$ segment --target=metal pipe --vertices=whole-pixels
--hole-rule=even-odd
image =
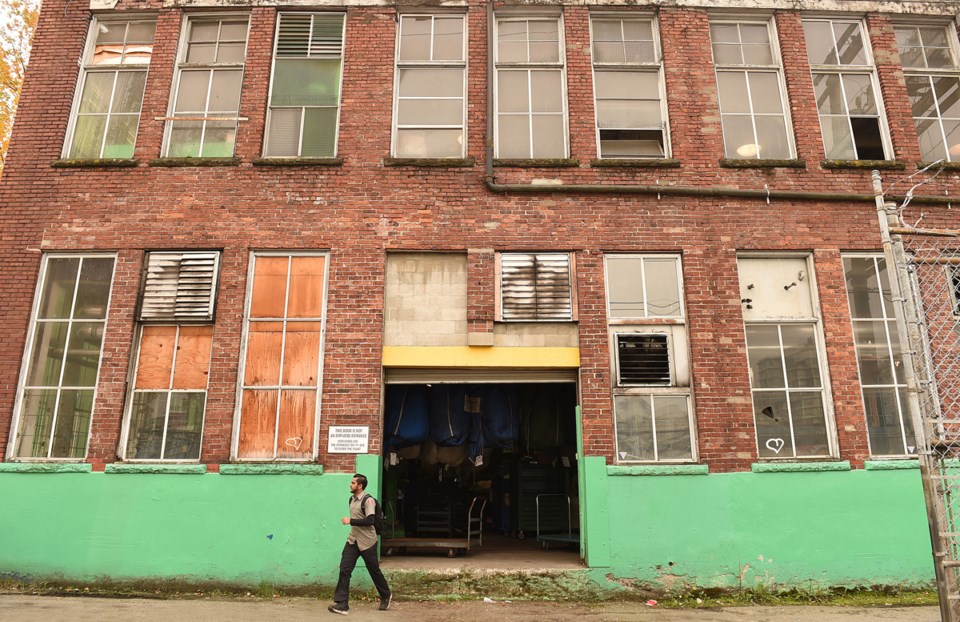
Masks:
[[[869,194],[832,193],[799,191],[746,189],[711,186],[706,187],[611,184],[558,184],[540,183],[518,184],[500,184],[493,181],[491,156],[492,144],[488,144],[488,171],[485,180],[486,187],[493,193],[529,193],[542,194],[559,193],[582,194],[629,194],[731,198],[775,199],[786,200],[811,200],[831,202],[875,202],[875,195]],[[911,203],[935,204],[960,203],[960,197],[912,196]],[[901,200],[905,197],[890,196],[891,199]]]
[[[493,58],[494,44],[493,28],[494,24],[493,0],[487,0],[486,6],[487,28],[487,83],[486,87],[487,101],[486,114],[487,126],[485,146],[485,182],[489,188],[496,185],[493,170],[493,130],[494,120],[493,116],[494,104],[494,90],[493,86],[494,74],[494,62]]]

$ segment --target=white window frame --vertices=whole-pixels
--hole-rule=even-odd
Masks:
[[[749,377],[751,412],[754,418],[754,434],[758,460],[765,462],[818,461],[837,458],[839,454],[836,425],[825,339],[819,293],[812,255],[806,253],[800,254],[782,253],[778,254],[760,253],[742,253],[737,256],[738,266],[741,259],[791,259],[804,258],[806,266],[805,280],[809,283],[810,299],[813,316],[806,318],[770,318],[763,320],[744,320],[744,344],[748,346],[746,338],[746,326],[751,325],[773,325],[778,327],[778,334],[782,334],[780,328],[787,325],[813,325],[818,361],[818,367],[827,440],[829,454],[812,456],[801,455],[768,457],[760,455],[760,446],[759,432],[756,427],[756,413],[753,406],[754,382],[749,365],[748,352],[744,350],[744,355]],[[761,392],[783,391],[787,393],[789,406],[789,387],[772,389],[760,389]],[[795,435],[791,418],[790,428],[791,446],[793,448]],[[783,359],[783,350],[781,346],[780,351],[781,363]]]
[[[614,411],[614,444],[619,444],[616,410],[617,397],[649,397],[652,411],[654,455],[654,460],[630,460],[621,458],[618,445],[615,455],[615,462],[625,464],[689,464],[699,462],[695,399],[691,371],[691,357],[688,339],[683,278],[683,257],[677,253],[606,253],[604,257],[604,273],[611,370],[611,395]],[[644,294],[644,309],[647,314],[649,297],[646,290],[646,260],[672,259],[675,265],[679,300],[679,314],[669,316],[612,317],[610,313],[611,300],[609,270],[610,260],[615,258],[641,260],[640,277]],[[666,334],[667,338],[670,378],[669,384],[620,384],[618,335]],[[654,400],[658,397],[686,397],[691,456],[686,459],[660,459],[656,433],[656,410]]]
[[[96,413],[100,376],[103,360],[103,350],[110,326],[110,312],[117,269],[117,253],[46,253],[42,255],[38,280],[31,309],[30,322],[27,332],[17,387],[6,455],[7,460],[21,462],[83,462],[89,454],[90,440]],[[87,434],[85,455],[81,458],[31,457],[18,457],[15,452],[23,410],[23,399],[27,386],[27,374],[33,354],[34,343],[39,322],[37,317],[43,295],[48,264],[51,259],[76,258],[82,260],[78,271],[78,282],[75,286],[72,305],[76,305],[76,295],[79,284],[79,272],[82,268],[82,261],[88,258],[109,258],[113,260],[113,267],[105,314],[102,321],[104,326],[96,377],[93,387],[91,414],[91,421]],[[54,407],[54,418],[51,424],[51,436],[55,432],[58,407]],[[61,366],[59,382],[57,386],[58,393],[65,388],[61,385],[65,366]],[[48,457],[53,445],[48,440]],[[68,326],[74,322],[72,311]]]
[[[115,75],[113,89],[115,93],[118,74],[122,72],[141,72],[145,73],[144,92],[140,95],[141,107],[137,114],[139,131],[143,102],[153,53],[151,50],[151,61],[145,64],[97,65],[90,63],[96,44],[96,37],[100,23],[112,24],[119,23],[150,22],[157,24],[156,16],[132,14],[111,18],[94,16],[91,21],[82,55],[79,77],[76,84],[71,111],[61,155],[62,158],[69,158],[74,142],[76,126],[78,122],[81,99],[88,75],[92,73],[111,73]],[[115,113],[108,111],[98,159],[103,157],[110,119]],[[134,137],[134,149],[136,148],[137,132]],[[114,99],[111,93],[111,104]]]
[[[960,265],[950,265],[945,267],[948,286],[951,298],[951,307],[954,318],[960,320]]]
[[[598,12],[590,14],[591,74],[593,94],[595,125],[595,134],[598,159],[666,159],[672,157],[670,130],[663,63],[663,58],[659,28],[659,21],[655,14],[615,12]],[[598,68],[602,71],[616,71],[652,73],[656,72],[661,116],[661,129],[663,144],[663,155],[658,157],[654,156],[627,156],[603,157],[601,145],[601,130],[599,122],[599,107],[596,75]],[[634,63],[630,62],[618,63],[599,62],[593,55],[594,35],[594,22],[605,20],[634,21],[650,21],[656,59],[655,63]]]
[[[939,77],[948,77],[960,80],[960,46],[956,26],[953,22],[948,23],[936,22],[932,23],[916,22],[894,23],[894,31],[907,28],[930,28],[939,27],[944,30],[953,63],[953,67],[943,68],[915,67],[901,65],[905,78],[925,78],[929,83]],[[933,100],[936,112],[936,117],[916,117],[911,113],[915,126],[922,120],[935,120],[940,131],[947,162],[960,162],[960,151],[951,155],[943,125],[943,116],[938,99],[934,96]],[[922,153],[920,159],[925,160]],[[917,136],[919,142],[920,137],[918,132]]]
[[[558,70],[560,74],[563,136],[564,151],[560,159],[570,158],[569,114],[565,35],[565,25],[563,14],[555,12],[532,11],[516,12],[508,10],[496,13],[494,17],[493,50],[489,51],[494,57],[494,83],[487,87],[494,90],[494,106],[494,137],[499,136],[500,117],[498,84],[500,71],[523,71],[527,74],[528,92],[532,96],[531,71]],[[501,63],[499,59],[499,31],[501,23],[521,21],[540,21],[547,19],[556,19],[558,28],[558,62],[554,63],[539,62],[515,63]],[[530,121],[529,128],[529,138],[530,150],[529,157],[515,159],[537,159],[533,154],[534,150],[533,121],[535,114],[532,109],[532,105],[528,98],[528,110],[525,114]],[[499,141],[494,138],[494,158],[501,158]]]
[[[328,307],[330,264],[331,255],[329,251],[311,250],[273,250],[269,251],[254,251],[249,254],[241,342],[241,346],[235,402],[234,421],[231,445],[231,456],[234,461],[248,463],[304,463],[303,458],[288,458],[258,459],[238,457],[242,415],[244,383],[251,308],[254,283],[256,257],[325,257],[324,267],[323,300],[321,308],[322,317],[318,320],[300,318],[296,321],[320,322],[321,326],[319,349],[312,452],[310,460],[315,461],[319,454],[319,442],[321,421],[324,375],[325,342]],[[280,355],[281,366],[279,373],[280,384],[276,386],[257,386],[261,389],[283,389],[283,349]],[[287,318],[257,318],[258,321],[282,321],[286,332]],[[276,457],[279,429],[278,425],[275,429],[274,454]],[[286,310],[289,299],[289,280],[290,276],[288,271],[287,299],[284,306]],[[277,412],[278,418],[281,401],[278,399]]]
[[[889,330],[889,322],[896,319],[896,308],[884,298],[882,291],[879,296],[883,315],[879,317],[854,317],[852,308],[850,311],[851,327],[858,365],[858,380],[861,390],[861,399],[865,401],[864,390],[869,388],[876,389],[892,389],[894,393],[903,444],[904,452],[892,454],[879,454],[874,452],[870,438],[869,423],[865,421],[868,427],[867,439],[870,450],[871,456],[883,458],[902,458],[917,455],[908,453],[907,447],[915,444],[915,440],[906,433],[905,420],[910,418],[909,405],[901,400],[902,392],[906,393],[908,387],[905,378],[903,383],[898,383],[895,369],[890,369],[892,384],[864,384],[860,369],[860,353],[857,347],[856,334],[856,327],[858,322],[875,324],[882,323],[884,328],[885,342],[887,353],[893,366],[899,363],[905,363],[902,356],[898,357],[894,353],[893,342]],[[873,261],[875,274],[879,277],[877,262],[886,258],[881,254],[866,254],[844,253],[841,259],[868,259]],[[897,278],[894,270],[887,266],[888,279]],[[864,415],[868,415],[864,403]]]
[[[733,113],[739,116],[750,116],[754,139],[757,140],[756,116],[778,116],[771,113],[756,113],[752,110],[753,102],[748,76],[757,73],[772,73],[776,74],[789,152],[788,159],[795,159],[797,155],[790,109],[790,101],[786,86],[778,33],[775,22],[772,18],[759,19],[755,16],[739,18],[724,16],[710,19],[710,24],[735,25],[745,24],[766,26],[770,43],[770,48],[773,65],[755,65],[746,63],[739,65],[718,63],[713,52],[713,42],[711,38],[711,51],[718,89],[718,103],[721,115],[721,127],[724,113],[719,98],[719,73],[744,73],[747,87],[747,102],[751,109],[749,113]],[[736,158],[764,160],[760,153],[753,155],[745,155],[738,152]],[[727,149],[725,134],[724,142],[725,158]],[[759,141],[753,144],[759,146]]]
[[[250,42],[251,21],[249,13],[229,13],[225,14],[213,13],[191,13],[183,17],[178,43],[178,47],[173,80],[168,107],[168,116],[164,118],[164,130],[162,152],[162,158],[177,157],[169,155],[173,123],[184,118],[176,116],[175,109],[184,70],[205,69],[213,73],[220,69],[241,71],[241,87],[238,102],[237,114],[231,117],[221,116],[209,117],[205,111],[202,117],[189,116],[185,118],[203,121],[200,139],[200,153],[195,157],[199,158],[212,157],[203,155],[203,146],[208,121],[234,121],[238,133],[240,121],[247,121],[239,114],[243,103],[243,86],[246,70],[246,57],[249,52]],[[188,64],[186,60],[189,47],[188,36],[190,26],[194,21],[217,20],[222,21],[239,20],[244,19],[247,25],[244,53],[244,61],[240,63],[206,63]],[[210,91],[213,80],[211,75],[208,84],[208,91],[205,103],[207,110],[210,105]],[[233,146],[233,157],[236,153],[236,139]]]
[[[267,97],[267,111],[263,139],[263,151],[264,157],[286,159],[302,158],[301,152],[305,118],[305,110],[317,106],[301,106],[300,134],[298,138],[297,150],[298,154],[293,156],[268,155],[267,152],[270,136],[271,120],[275,106],[271,105],[276,74],[277,48],[279,44],[280,24],[282,16],[286,14],[309,15],[343,15],[343,23],[341,41],[339,78],[337,100],[337,111],[334,138],[334,148],[332,156],[320,156],[324,157],[336,157],[338,153],[339,139],[340,116],[342,111],[343,75],[345,51],[347,18],[346,13],[332,12],[322,12],[300,13],[283,11],[277,14],[272,54],[269,87]],[[277,106],[277,108],[296,108],[292,106]]]
[[[398,135],[400,130],[408,127],[416,129],[461,129],[461,149],[459,155],[441,156],[436,159],[452,159],[465,158],[467,151],[467,133],[468,117],[467,112],[469,51],[468,47],[469,35],[469,25],[466,13],[438,12],[424,13],[411,11],[401,13],[398,17],[397,34],[394,58],[395,58],[393,110],[392,119],[391,151],[392,157],[402,158],[415,157],[398,153]],[[425,125],[399,126],[399,105],[401,100],[399,90],[400,75],[403,69],[433,69],[435,68],[461,68],[463,72],[461,100],[462,104],[462,124],[457,126],[443,125]],[[436,60],[403,61],[399,58],[404,17],[431,17],[434,25],[438,17],[443,18],[459,17],[463,23],[462,50],[462,61]],[[411,97],[403,99],[456,99],[452,98],[431,97],[427,98]],[[433,26],[431,32],[431,56],[433,48]]]
[[[870,38],[865,20],[858,18],[847,18],[819,17],[803,17],[802,23],[825,22],[831,25],[831,31],[833,35],[834,49],[836,49],[836,32],[833,28],[834,23],[854,23],[858,25],[864,48],[864,65],[845,64],[829,65],[815,64],[810,60],[811,78],[815,83],[817,75],[835,74],[839,76],[844,105],[846,112],[843,116],[847,122],[854,151],[857,159],[844,161],[856,161],[862,159],[857,151],[846,92],[842,79],[844,75],[865,75],[869,77],[874,96],[882,148],[884,153],[884,160],[892,160],[894,155],[889,126],[886,115]],[[814,106],[817,110],[821,128],[821,134],[825,157],[829,157],[823,130],[824,115],[820,112],[815,95]],[[827,119],[842,116],[837,114],[828,114]]]

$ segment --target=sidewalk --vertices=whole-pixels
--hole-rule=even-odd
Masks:
[[[286,622],[314,622],[326,620],[355,620],[361,622],[391,622],[405,620],[420,622],[446,622],[451,619],[475,622],[630,622],[637,621],[678,622],[784,622],[798,620],[816,622],[935,622],[940,619],[937,607],[873,608],[825,607],[732,607],[706,610],[657,608],[638,603],[610,603],[583,605],[565,603],[460,601],[449,603],[427,602],[394,602],[389,612],[378,612],[376,602],[354,602],[348,617],[327,613],[327,602],[306,598],[278,598],[271,601],[238,598],[227,600],[202,599],[194,600],[166,600],[8,595],[0,594],[0,619],[21,622],[48,622],[52,620],[71,622],[166,622],[172,620],[187,620],[191,622],[260,622],[264,620],[282,620]]]

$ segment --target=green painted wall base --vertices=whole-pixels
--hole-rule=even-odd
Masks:
[[[816,587],[872,585],[928,585],[934,577],[919,474],[916,469],[688,474],[609,470],[602,458],[586,457],[582,469],[587,570],[581,571],[606,589],[618,589],[623,578],[665,589],[700,587]],[[333,584],[347,528],[340,524],[349,494],[350,473],[288,473],[256,474],[21,471],[0,471],[0,574],[29,580],[172,579],[254,585],[266,582],[277,585]],[[358,456],[357,470],[370,478],[369,492],[379,496],[381,460],[378,456]],[[353,577],[360,586],[370,583],[362,568]]]

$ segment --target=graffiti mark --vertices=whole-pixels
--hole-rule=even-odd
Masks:
[[[771,438],[766,441],[765,446],[776,454],[779,454],[785,444],[784,440],[780,438]]]
[[[274,535],[274,534],[271,533],[266,536],[268,540],[272,540]]]
[[[285,446],[293,447],[295,450],[299,450],[301,446],[303,441],[302,437],[292,437],[285,440]]]

